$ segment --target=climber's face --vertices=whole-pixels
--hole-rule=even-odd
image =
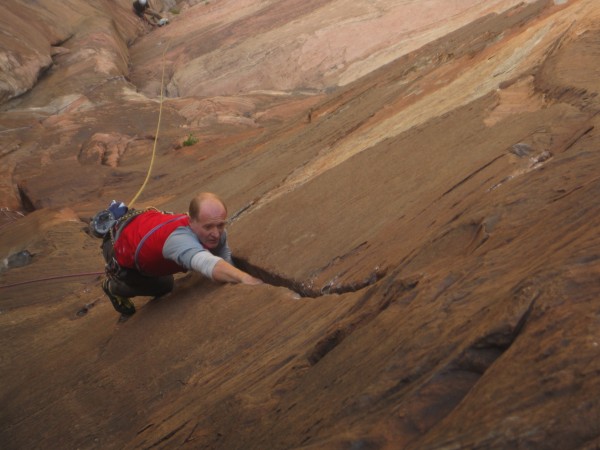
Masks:
[[[227,213],[225,207],[218,201],[214,199],[205,199],[202,203],[197,217],[190,217],[190,227],[205,248],[210,250],[216,248],[219,244],[227,222]]]

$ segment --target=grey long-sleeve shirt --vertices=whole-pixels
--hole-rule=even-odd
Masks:
[[[188,270],[195,270],[210,278],[215,265],[222,259],[233,265],[232,254],[227,242],[227,232],[223,233],[219,244],[214,250],[208,250],[203,246],[189,226],[183,226],[175,229],[167,239],[163,247],[162,253],[164,258],[171,260]]]

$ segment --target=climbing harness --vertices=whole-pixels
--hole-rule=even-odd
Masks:
[[[127,213],[123,215],[112,223],[107,233],[103,237],[103,242],[101,246],[102,248],[105,244],[106,240],[110,239],[112,246],[120,235],[122,231],[134,218],[143,213],[151,210],[158,211],[155,207],[149,207],[147,208],[138,210],[134,209],[130,209]],[[105,265],[105,274],[110,278],[116,278],[122,269],[113,255]]]

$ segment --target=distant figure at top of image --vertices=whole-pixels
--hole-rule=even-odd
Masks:
[[[190,202],[188,214],[177,214],[165,213],[152,208],[144,210],[131,210],[113,225],[111,230],[104,238],[102,246],[103,255],[106,262],[106,278],[101,286],[116,311],[126,316],[134,314],[136,310],[130,297],[139,296],[162,296],[172,291],[174,284],[173,274],[190,270],[200,273],[214,281],[257,285],[263,282],[234,266],[225,228],[227,221],[227,209],[223,201],[215,194],[206,192],[196,195]]]
[[[146,22],[153,26],[162,26],[168,24],[168,19],[164,18],[154,10],[151,8],[148,0],[135,0],[133,3],[133,12],[141,18]]]

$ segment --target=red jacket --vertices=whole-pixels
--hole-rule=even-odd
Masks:
[[[134,217],[130,223],[125,226],[114,243],[114,252],[116,261],[121,267],[130,268],[135,268],[145,275],[156,276],[162,276],[186,271],[187,270],[173,261],[165,259],[162,254],[163,247],[167,239],[176,228],[183,226],[189,226],[189,216],[185,214],[167,214],[151,210]]]

